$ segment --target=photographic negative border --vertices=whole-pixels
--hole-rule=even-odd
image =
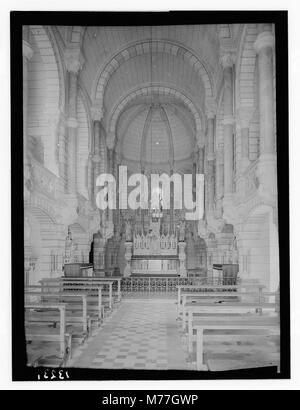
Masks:
[[[281,368],[279,374],[274,367],[220,372],[182,371],[126,370],[69,368],[70,380],[171,380],[198,379],[207,380],[230,379],[290,379],[290,330],[289,223],[289,150],[288,102],[288,11],[186,11],[154,12],[42,12],[12,11],[10,16],[11,48],[11,189],[12,213],[11,217],[12,287],[12,381],[36,381],[41,368],[30,368],[26,366],[26,357],[24,323],[24,282],[23,278],[24,264],[24,228],[23,177],[23,107],[22,95],[23,85],[22,62],[22,25],[130,26],[207,24],[268,23],[275,23],[276,41],[276,90],[277,162],[278,198],[278,213],[280,277],[281,351]]]

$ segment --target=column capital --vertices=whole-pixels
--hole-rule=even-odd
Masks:
[[[64,53],[65,66],[66,66],[67,71],[73,73],[77,74],[82,68],[84,64],[85,60],[83,55],[80,49],[78,48],[67,48]]]
[[[220,63],[223,69],[230,68],[232,68],[235,62],[235,57],[234,53],[229,51],[230,52],[223,52],[220,58]]]
[[[30,60],[33,56],[34,52],[32,47],[31,46],[27,41],[23,40],[22,43],[22,49],[23,57],[24,57],[28,60]]]
[[[91,117],[93,121],[101,121],[104,116],[104,111],[102,103],[100,101],[96,101],[91,107]]]
[[[267,31],[266,31],[259,33],[253,45],[253,47],[256,53],[259,54],[260,52],[269,48],[274,48],[275,44],[275,40],[274,36],[271,32]]]

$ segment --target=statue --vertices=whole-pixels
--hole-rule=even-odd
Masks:
[[[179,241],[181,242],[185,241],[185,221],[181,220],[179,228]]]
[[[74,247],[73,242],[72,236],[69,226],[68,228],[68,232],[67,236],[65,240],[65,263],[67,263],[71,262],[73,254]]]
[[[131,225],[129,221],[126,221],[125,236],[125,240],[128,242],[132,241],[132,232]]]
[[[238,254],[237,240],[236,235],[233,240],[232,247],[232,263],[237,264],[238,264],[239,257]]]

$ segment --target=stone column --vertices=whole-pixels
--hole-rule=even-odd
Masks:
[[[87,179],[87,183],[88,197],[93,207],[95,206],[94,189],[94,169],[93,156],[92,152],[90,152],[88,158],[88,164]]]
[[[65,119],[63,114],[61,114],[59,119],[58,130],[58,165],[59,175],[63,182],[64,193],[65,192],[67,191],[66,168],[66,124]]]
[[[192,174],[192,200],[195,201],[196,199],[196,181],[197,165],[197,161],[196,154],[194,151],[193,157]]]
[[[216,154],[216,177],[217,181],[216,186],[216,211],[215,215],[218,219],[222,217],[222,202],[224,194],[224,157],[223,148],[219,147]]]
[[[273,103],[274,105],[273,84],[273,49],[275,41],[272,32],[261,32],[258,36],[254,44],[254,49],[258,55],[258,66],[259,88],[259,101],[260,123],[260,155],[273,154],[276,152],[275,146],[274,121],[274,111]]]
[[[141,219],[141,226],[142,234],[144,234],[145,230],[145,211],[144,209],[140,209]],[[144,175],[145,175],[145,168],[143,164],[141,164],[141,174]],[[142,182],[141,190],[142,194],[144,191],[144,185]]]
[[[224,118],[223,122],[224,126],[224,196],[229,198],[232,194],[233,190],[233,126],[234,122],[233,113],[233,60],[230,54],[225,54],[221,59],[223,69],[224,81],[224,92],[223,96],[224,110]]]
[[[187,276],[186,263],[186,250],[185,252],[186,246],[186,242],[180,242],[178,243],[179,253],[179,272],[180,277],[185,277]]]
[[[204,172],[204,146],[201,146],[198,151],[198,172],[201,174],[205,173]]]
[[[174,231],[174,183],[171,183],[170,186],[170,225],[169,230],[171,235]],[[170,171],[170,176],[171,178],[174,172],[172,168]]]
[[[117,195],[118,191],[118,169],[117,154],[115,150],[113,152],[113,163],[112,168],[113,166],[113,170],[112,172],[115,178],[116,182],[116,196],[115,198],[116,208],[113,212],[113,219],[114,229],[114,233],[116,236],[117,230],[117,217],[118,203],[118,199]]]
[[[107,151],[105,139],[104,131],[102,127],[100,127],[99,144],[99,174],[102,174],[107,172]],[[108,208],[106,211],[102,211],[100,212],[101,224],[103,230],[103,234],[106,240],[107,238],[107,232]]]
[[[102,130],[101,121],[103,117],[103,110],[101,105],[97,101],[91,106],[91,116],[93,123],[93,141],[91,149],[91,178],[92,192],[93,204],[96,208],[97,204],[96,203],[97,194],[99,189],[96,185],[97,178],[101,173],[101,161],[102,160],[100,153],[101,139],[103,138],[102,134]]]
[[[93,192],[94,200],[96,200],[96,196],[98,191],[98,187],[96,186],[96,182],[98,177],[100,174],[100,125],[100,121],[99,119],[94,117],[94,145],[93,166]]]
[[[107,149],[107,155],[108,165],[107,170],[108,168],[108,173],[113,174],[113,154],[114,156],[113,149],[111,148],[109,149]],[[108,222],[111,227],[113,223],[113,211],[112,209],[108,209]]]
[[[68,103],[67,107],[68,113],[68,118],[67,122],[68,130],[68,192],[73,195],[77,193],[77,129],[78,125],[77,116],[77,104],[78,82],[78,75],[84,63],[83,57],[79,49],[69,48],[65,50],[65,63],[68,75]]]
[[[241,107],[239,110],[238,117],[238,121],[240,129],[241,135],[241,154],[240,171],[242,172],[248,167],[250,163],[249,154],[249,133],[250,123],[253,113],[253,108],[251,107],[252,108]]]
[[[33,56],[33,50],[29,42],[29,26],[23,26],[23,40],[22,44],[23,62],[23,146],[24,162],[24,166],[26,166],[28,162],[27,159],[28,152],[27,151],[28,138],[27,134],[28,112],[28,64],[30,60]]]
[[[212,112],[208,113],[207,128],[207,167],[208,173],[207,178],[208,190],[207,188],[208,200],[208,212],[212,212],[214,208],[214,176],[215,166],[214,143],[214,120],[215,116]]]
[[[119,202],[119,168],[121,163],[121,159],[119,154],[116,151],[115,153],[115,157],[116,175],[117,186],[116,193],[116,203],[117,207],[116,214],[116,230],[118,234],[119,238],[120,237],[121,231],[121,218]]]
[[[276,196],[276,147],[274,123],[274,103],[273,80],[273,51],[275,40],[273,34],[269,31],[263,31],[258,36],[254,44],[254,48],[258,56],[259,103],[260,123],[260,155],[257,173],[260,183],[259,190],[261,194],[269,196]]]
[[[249,164],[249,123],[242,121],[241,124],[241,161],[242,169],[246,169]]]

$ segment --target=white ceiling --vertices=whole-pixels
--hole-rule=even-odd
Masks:
[[[134,105],[123,112],[117,129],[118,137],[118,149],[123,158],[131,161],[135,161],[139,163],[144,160],[147,163],[158,164],[171,162],[173,156],[175,161],[179,161],[189,158],[192,154],[194,143],[194,129],[191,116],[185,107],[175,104],[166,103],[161,104],[165,117],[162,114],[162,110],[154,105],[153,109],[150,103],[141,103]],[[147,116],[149,119],[149,124],[147,124]]]

